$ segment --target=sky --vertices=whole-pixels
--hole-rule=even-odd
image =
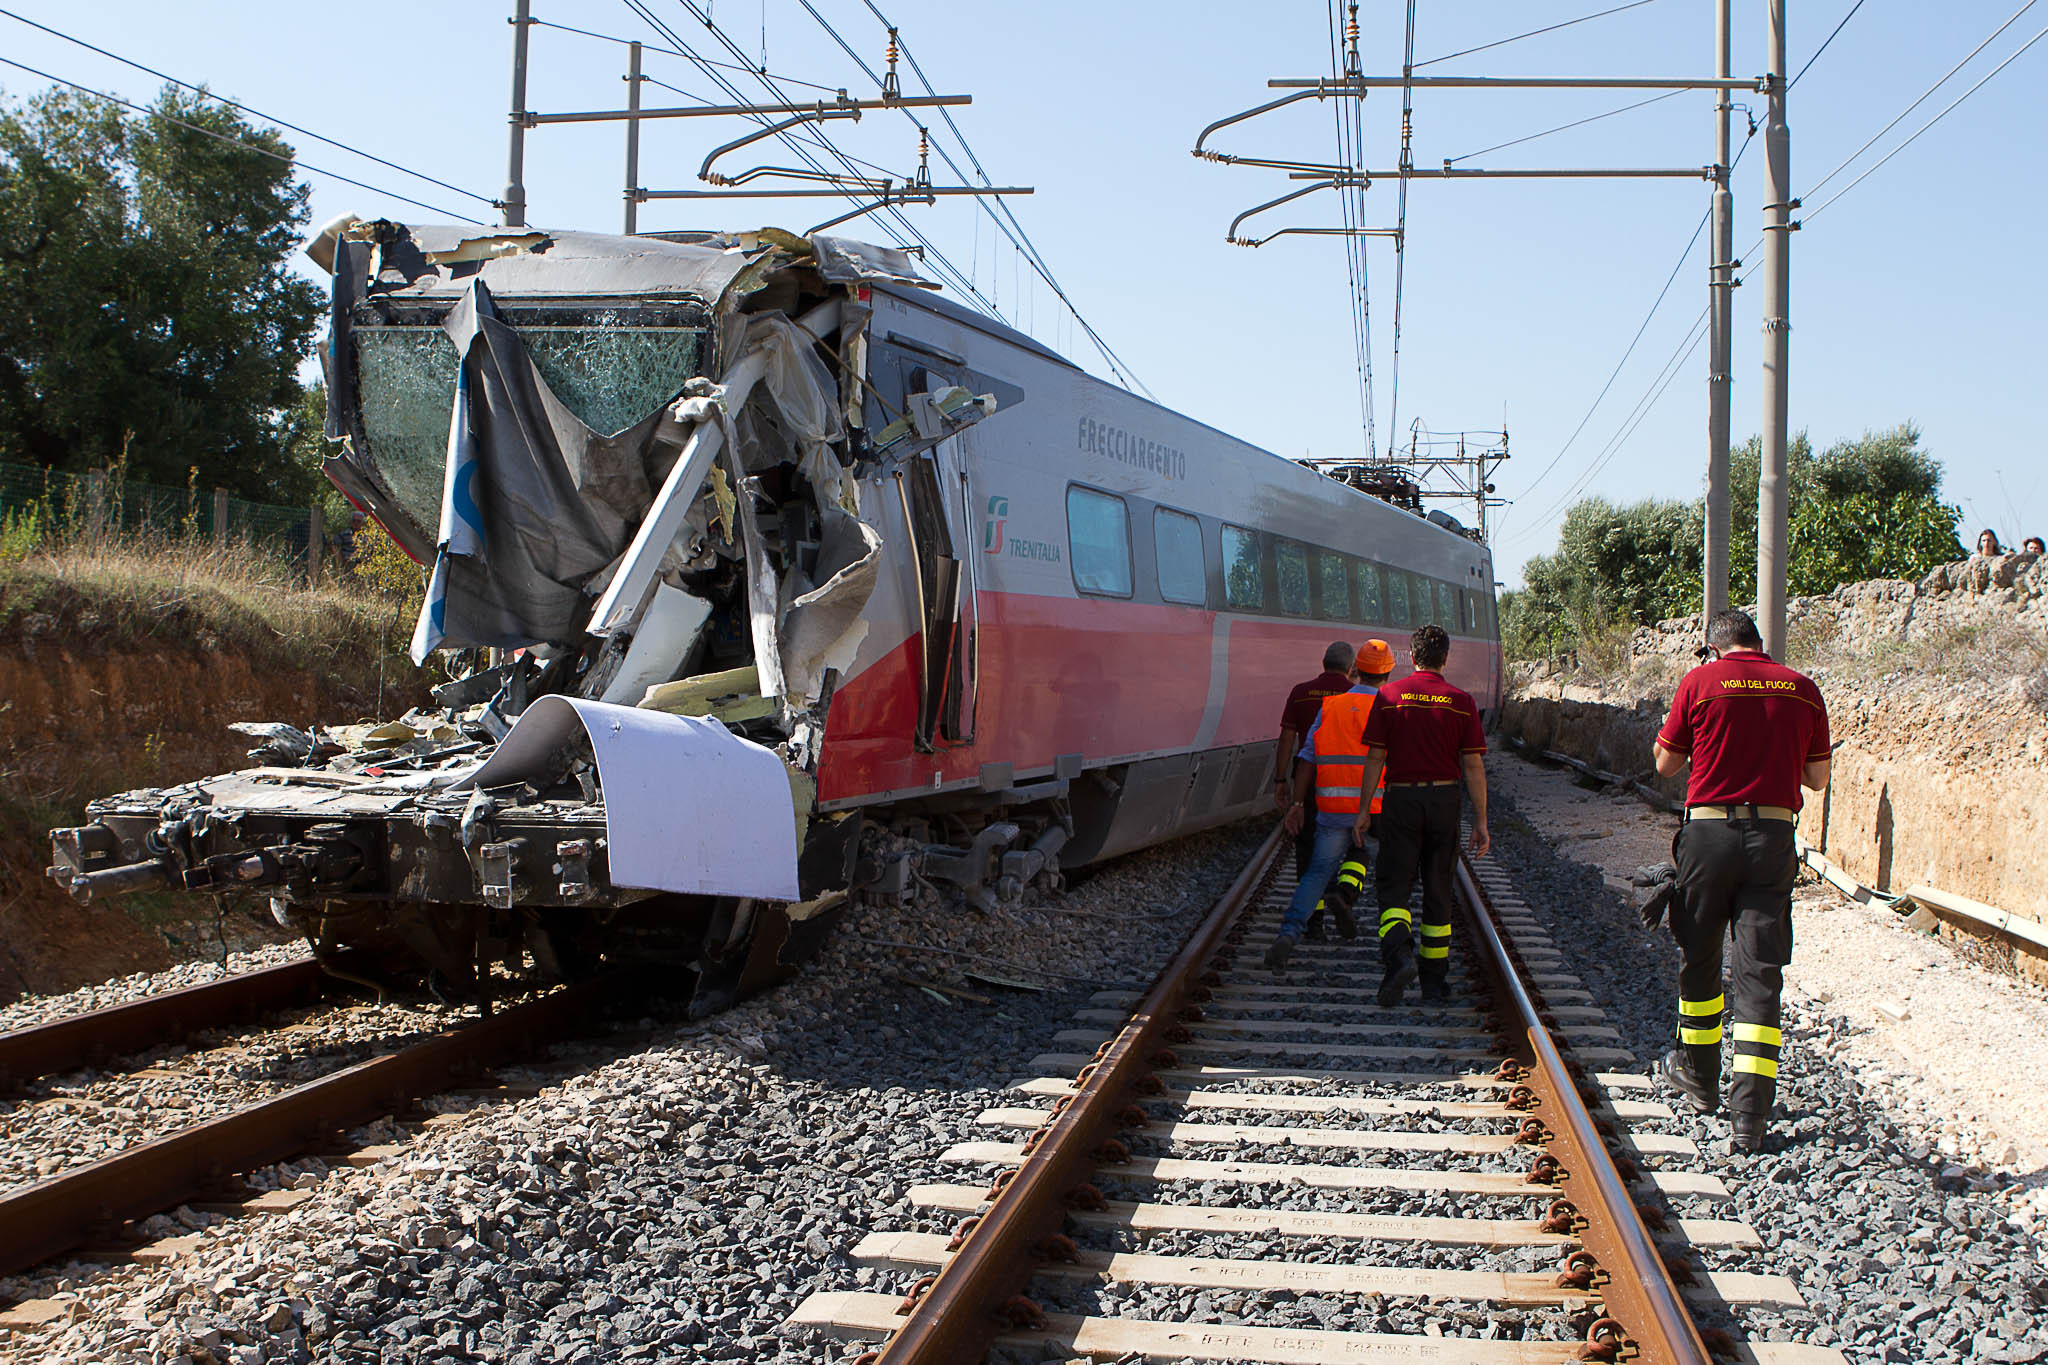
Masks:
[[[1273,98],[1266,80],[1329,73],[1329,11],[1323,2],[967,5],[952,0],[654,0],[643,6],[703,58],[768,67],[791,99],[877,93],[866,67],[881,70],[888,17],[936,90],[974,97],[947,125],[931,110],[933,184],[963,183],[941,157],[1036,193],[1006,201],[1053,277],[1120,362],[1164,404],[1289,457],[1358,457],[1365,439],[1343,242],[1293,235],[1251,250],[1224,241],[1236,213],[1295,188],[1283,171],[1212,165],[1189,154],[1205,125]],[[2040,42],[1836,203],[1818,207],[2046,26],[2048,4],[2035,5],[1890,133],[1814,193],[1812,188],[2012,16],[2025,0],[1788,0],[1789,61],[1795,73],[1836,33],[1788,98],[1793,185],[1806,204],[1792,246],[1791,425],[1821,447],[1911,420],[1942,465],[1966,542],[1987,525],[2007,541],[2048,532],[2048,455],[2042,379],[2047,370],[2048,38]],[[1374,425],[1380,450],[1416,432],[1508,431],[1492,530],[1501,577],[1512,587],[1576,498],[1696,498],[1705,483],[1708,348],[1684,349],[1706,303],[1706,233],[1686,249],[1709,204],[1703,179],[1411,182],[1395,357],[1395,250],[1385,238],[1366,245]],[[0,57],[140,103],[155,96],[158,79],[7,17],[39,22],[355,149],[286,131],[308,180],[314,224],[344,213],[409,221],[493,220],[505,178],[512,1],[420,0],[402,9],[227,0],[0,0]],[[1419,0],[1414,55],[1436,75],[1617,76],[1711,75],[1714,7],[1705,0]],[[1701,167],[1713,161],[1713,95],[1698,90],[1513,147],[1471,154],[1655,95],[1656,91],[1418,90],[1414,100],[1413,164],[1488,167]],[[957,199],[901,212],[1006,318],[1099,374],[1111,367],[978,201]],[[527,106],[542,112],[621,108],[626,38],[671,46],[626,0],[533,0],[535,18],[602,36],[535,28]],[[619,231],[623,207],[623,125],[541,126],[527,136],[528,220],[542,227]],[[1314,100],[1225,129],[1211,144],[1235,154],[1324,162],[1336,157],[1332,106]],[[646,124],[641,184],[694,189],[703,155],[749,126],[728,116]],[[836,200],[643,204],[640,228],[809,226],[846,206]],[[1761,428],[1761,276],[1735,292],[1733,431],[1738,442]],[[903,177],[918,161],[914,121],[897,110],[825,125],[835,146]],[[732,100],[684,56],[646,52],[648,107]],[[1761,261],[1762,135],[1734,170],[1736,249],[1749,275]],[[1366,0],[1360,12],[1365,72],[1400,73],[1406,5]],[[1364,159],[1376,170],[1398,163],[1400,92],[1386,89],[1364,101]],[[1766,69],[1764,0],[1733,0],[1736,74]],[[1323,191],[1246,225],[1333,225],[1341,206]],[[1386,178],[1363,195],[1368,223],[1393,223],[1399,188]],[[728,154],[719,168],[792,164],[771,141]],[[1620,5],[1622,11],[1443,62],[1433,60]],[[20,98],[48,83],[15,67],[0,67],[0,94]],[[876,217],[838,230],[885,240],[895,225]],[[770,97],[750,72],[721,70],[750,99]],[[362,158],[360,151],[434,178],[451,190]],[[1761,123],[1763,97],[1738,92]]]

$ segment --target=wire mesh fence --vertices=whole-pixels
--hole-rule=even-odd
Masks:
[[[53,539],[122,535],[207,540],[221,545],[240,544],[283,559],[297,560],[314,573],[323,554],[308,554],[317,536],[323,553],[334,528],[325,526],[318,508],[257,503],[233,497],[221,489],[177,488],[124,479],[111,471],[65,472],[37,466],[0,463],[0,538],[20,550]]]

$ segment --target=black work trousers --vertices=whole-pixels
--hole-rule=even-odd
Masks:
[[[1383,961],[1390,962],[1413,947],[1420,977],[1425,982],[1442,982],[1447,978],[1451,911],[1461,816],[1462,789],[1456,785],[1415,787],[1389,786],[1376,825],[1380,844],[1374,880],[1380,908],[1379,929]],[[1419,873],[1422,891],[1418,918],[1411,896]]]
[[[1718,1087],[1723,1053],[1723,945],[1732,938],[1728,991],[1732,994],[1733,1072],[1729,1102],[1737,1118],[1768,1120],[1774,1102],[1779,1061],[1782,969],[1790,961],[1793,943],[1790,894],[1797,867],[1793,824],[1783,820],[1755,819],[1690,820],[1681,829],[1676,848],[1677,885],[1671,911],[1671,926],[1681,948],[1677,1036],[1692,1075],[1710,1088]]]

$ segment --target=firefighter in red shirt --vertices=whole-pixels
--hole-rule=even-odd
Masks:
[[[1442,626],[1428,625],[1414,631],[1411,641],[1412,674],[1382,686],[1363,733],[1368,755],[1362,778],[1363,789],[1373,790],[1384,772],[1387,787],[1377,825],[1381,847],[1375,871],[1383,977],[1376,999],[1383,1008],[1400,1005],[1407,984],[1420,978],[1423,1003],[1447,1000],[1451,909],[1461,811],[1460,784],[1466,788],[1473,804],[1472,854],[1480,857],[1489,851],[1484,739],[1474,699],[1442,676],[1451,641]],[[1419,871],[1422,887],[1420,922],[1411,914],[1409,897]],[[1361,810],[1355,833],[1361,842],[1371,817]]]
[[[1703,1113],[1718,1109],[1723,1033],[1723,944],[1733,936],[1729,989],[1733,996],[1732,1151],[1751,1153],[1766,1151],[1780,1055],[1780,993],[1793,942],[1790,894],[1797,869],[1793,824],[1802,801],[1800,786],[1819,791],[1827,782],[1831,750],[1825,701],[1810,678],[1767,657],[1754,622],[1745,612],[1721,611],[1709,623],[1706,645],[1715,658],[1688,673],[1677,689],[1669,716],[1654,745],[1656,771],[1672,777],[1690,762],[1686,816],[1675,846],[1677,877],[1670,921],[1681,950],[1676,1048],[1660,1061],[1657,1073]]]

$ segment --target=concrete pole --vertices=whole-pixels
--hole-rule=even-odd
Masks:
[[[530,25],[530,0],[515,0],[515,15],[511,21],[515,29],[511,95],[508,177],[503,197],[503,222],[505,227],[521,227],[525,225],[526,196],[523,181],[523,155],[526,130],[526,89]]]
[[[624,234],[630,236],[637,232],[637,210],[639,199],[639,153],[642,44],[636,41],[629,44],[628,102],[629,117],[626,122],[626,146],[624,204]]]
[[[1731,91],[1717,91],[1716,118],[1716,179],[1711,201],[1712,231],[1710,241],[1710,354],[1707,483],[1704,519],[1703,624],[1728,606],[1730,567],[1730,508],[1729,504],[1730,408],[1732,378],[1732,195],[1730,187],[1731,137]],[[1725,77],[1731,74],[1731,0],[1716,0],[1716,75]]]
[[[1785,0],[1768,0],[1768,68],[1770,87],[1764,136],[1767,167],[1763,277],[1764,336],[1762,461],[1758,511],[1758,622],[1766,651],[1781,658],[1785,643],[1789,502],[1787,479],[1789,325],[1789,264],[1792,204],[1786,100]]]
[[[213,492],[212,507],[212,534],[216,548],[224,549],[227,543],[229,512],[229,494],[225,487],[216,486]]]
[[[323,505],[315,501],[310,507],[307,547],[307,573],[309,585],[317,586],[320,578],[325,533]]]

